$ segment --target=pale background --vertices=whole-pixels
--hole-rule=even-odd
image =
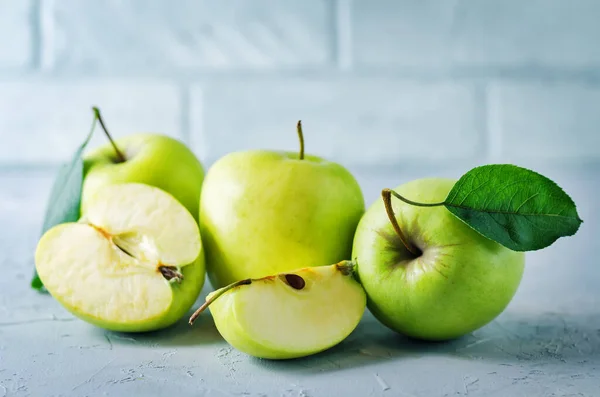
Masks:
[[[459,396],[600,396],[600,270],[597,258],[600,182],[600,0],[499,0],[377,1],[343,0],[153,1],[0,0],[0,305],[0,397],[34,395],[232,395],[321,396],[342,395]],[[353,171],[363,188],[367,206],[378,198],[380,190],[423,176],[459,177],[472,166],[493,162],[510,162],[535,169],[552,178],[574,198],[584,222],[576,236],[560,240],[547,249],[527,254],[527,266],[521,287],[507,311],[490,325],[454,343],[416,345],[386,330],[368,315],[350,339],[326,354],[288,364],[262,363],[227,347],[208,319],[192,330],[184,321],[171,331],[143,337],[105,333],[71,317],[56,302],[29,289],[34,251],[56,166],[69,158],[90,128],[92,104],[100,107],[112,134],[119,136],[140,131],[167,133],[187,142],[207,168],[228,151],[255,148],[297,150],[296,120],[303,119],[307,152],[341,162]],[[92,145],[106,142],[98,132]]]
[[[89,129],[92,103],[99,106],[115,136],[144,130],[170,134],[187,141],[207,166],[228,151],[258,147],[296,150],[295,121],[304,120],[308,151],[351,165],[389,165],[503,161],[586,162],[600,158],[600,44],[600,0],[365,1],[327,0],[291,1],[158,1],[0,0],[0,161],[3,166],[47,166],[66,159]]]

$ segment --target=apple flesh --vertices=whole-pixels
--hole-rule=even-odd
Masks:
[[[119,162],[113,146],[108,143],[92,150],[84,156],[84,181],[82,191],[82,213],[88,206],[88,199],[105,186],[120,183],[142,183],[157,187],[171,194],[188,209],[197,222],[198,217],[199,199],[204,176],[204,170],[202,164],[190,149],[182,142],[166,135],[150,133],[139,133],[129,135],[115,140],[116,145],[125,157],[125,162]]]
[[[36,269],[47,290],[59,303],[76,316],[92,324],[109,330],[129,332],[151,331],[167,327],[182,317],[192,306],[203,287],[205,276],[204,259],[198,225],[188,211],[172,196],[158,188],[143,184],[126,183],[107,186],[89,198],[87,209],[79,221],[57,225],[46,232],[38,243],[35,255]]]
[[[298,153],[259,150],[230,153],[218,160],[207,172],[201,196],[200,209],[200,227],[204,245],[206,249],[207,273],[213,287],[220,288],[245,278],[258,278],[307,266],[323,266],[350,258],[355,229],[364,211],[364,199],[359,185],[350,172],[340,165],[315,156],[308,155],[300,158]]]
[[[375,202],[367,211],[358,226],[354,242],[352,258],[357,262],[357,274],[368,296],[368,308],[377,319],[390,328],[400,333],[416,338],[428,340],[447,340],[467,334],[490,322],[506,308],[516,292],[521,280],[524,268],[524,253],[512,251],[483,236],[454,216],[444,207],[419,207],[392,199],[396,219],[402,231],[411,244],[419,249],[417,255],[412,254],[404,245],[390,222],[382,200]],[[394,190],[408,199],[423,203],[443,202],[456,181],[438,178],[424,178],[401,185]]]
[[[206,299],[217,329],[227,342],[237,349],[255,357],[270,359],[287,359],[303,357],[323,351],[336,345],[345,339],[358,325],[366,308],[366,298],[364,290],[352,275],[353,264],[347,261],[332,265],[303,268],[288,272],[257,279],[250,279],[239,281],[230,286],[211,292]]]

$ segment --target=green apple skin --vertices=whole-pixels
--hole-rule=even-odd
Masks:
[[[355,236],[352,258],[357,262],[357,275],[368,295],[368,308],[375,317],[386,326],[402,334],[419,339],[437,341],[453,339],[469,333],[487,324],[504,311],[516,292],[522,278],[525,260],[524,253],[510,250],[495,242],[484,237],[454,216],[444,207],[420,207],[407,204],[392,197],[393,206],[399,226],[408,239],[422,251],[422,255],[416,258],[405,248],[390,222],[381,199],[372,204],[359,223]],[[394,189],[397,193],[411,200],[423,203],[443,202],[456,180],[436,178],[425,178],[409,182]]]
[[[340,165],[309,154],[300,160],[298,153],[280,151],[250,150],[231,153],[218,160],[207,172],[200,200],[200,229],[206,254],[207,274],[213,288],[221,288],[241,279],[265,277],[269,275],[308,266],[321,266],[349,259],[356,227],[365,209],[364,199],[359,185],[351,173]]]
[[[152,133],[136,133],[115,140],[116,144],[127,160],[122,163],[116,162],[116,154],[111,144],[107,143],[87,153],[84,159],[84,180],[82,190],[81,212],[85,212],[89,200],[98,190],[107,185],[131,182],[142,183],[157,187],[169,193],[185,206],[195,219],[198,219],[199,200],[205,173],[202,163],[186,145],[177,139],[165,135]]]
[[[171,195],[159,188],[140,183],[128,183],[108,186],[91,199],[86,217],[78,221],[59,224],[45,232],[38,242],[35,252],[35,266],[40,277],[51,295],[67,310],[75,316],[89,323],[107,330],[123,332],[144,332],[160,330],[173,325],[193,306],[205,283],[205,259],[198,225],[187,209]],[[178,267],[183,276],[182,283],[168,282],[155,267],[165,259]],[[127,253],[116,247],[127,246]]]
[[[290,359],[304,357],[324,351],[340,343],[352,333],[359,323],[366,308],[366,296],[362,287],[351,273],[342,272],[338,266],[342,263],[329,266],[310,267],[289,272],[300,276],[306,283],[302,289],[298,290],[281,281],[280,275],[253,280],[248,284],[240,285],[228,290],[214,300],[209,307],[216,326],[219,332],[228,343],[240,351],[259,358],[277,360]],[[211,295],[219,295],[220,290],[216,290],[208,295],[206,299],[211,300]]]

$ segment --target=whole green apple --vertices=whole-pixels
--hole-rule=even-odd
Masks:
[[[200,230],[206,251],[207,273],[213,287],[220,288],[242,279],[257,278],[308,266],[320,266],[338,262],[350,257],[355,229],[365,209],[363,196],[359,185],[351,173],[341,165],[313,155],[304,155],[301,126],[298,125],[301,147],[300,153],[283,151],[251,150],[231,153],[218,160],[207,172],[200,200]]]
[[[524,269],[524,253],[513,251],[483,236],[453,215],[444,207],[421,207],[394,200],[392,206],[399,228],[416,253],[410,253],[391,223],[383,201],[379,200],[368,209],[358,225],[353,245],[352,257],[357,263],[357,275],[367,293],[369,309],[376,318],[388,327],[400,333],[416,338],[428,340],[445,340],[455,338],[473,331],[490,322],[505,309],[513,297],[520,283]],[[437,178],[425,178],[406,183],[393,190],[411,200],[423,203],[443,202],[456,181]]]
[[[114,143],[123,155],[125,161],[120,160],[111,141],[87,153],[84,159],[84,178],[82,192],[81,212],[85,212],[90,198],[101,188],[105,186],[120,183],[133,182],[142,183],[157,187],[169,193],[185,206],[195,219],[198,220],[198,212],[200,192],[204,177],[204,170],[200,161],[184,143],[174,138],[165,135],[154,133],[138,133],[115,139]]]

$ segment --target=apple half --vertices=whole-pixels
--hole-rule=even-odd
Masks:
[[[57,225],[43,235],[37,245],[35,259],[37,271],[48,292],[62,305],[76,316],[97,326],[114,331],[137,332],[156,330],[172,325],[189,310],[199,295],[205,280],[204,257],[198,225],[190,212],[170,194],[158,188],[140,183],[125,183],[103,187],[91,198],[79,221]]]
[[[366,295],[362,287],[353,276],[354,263],[349,261],[344,261],[337,264],[317,267],[307,267],[288,272],[255,279],[241,280],[212,292],[207,296],[205,304],[197,310],[190,319],[190,325],[205,308],[209,307],[217,329],[226,341],[235,348],[245,353],[259,358],[272,359],[287,359],[303,357],[329,349],[342,341],[356,328],[362,317],[366,308]]]

